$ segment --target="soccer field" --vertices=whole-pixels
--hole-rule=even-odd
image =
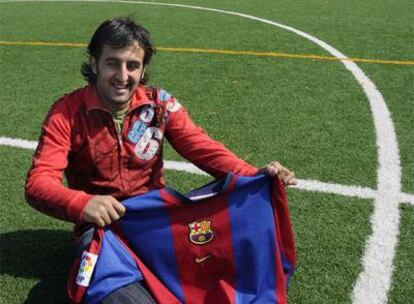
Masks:
[[[0,180],[0,303],[65,303],[65,282],[73,254],[72,224],[50,218],[30,208],[24,200],[24,183],[43,120],[50,106],[57,98],[85,84],[80,74],[81,63],[87,60],[85,49],[91,34],[103,20],[118,16],[131,16],[149,30],[158,49],[149,71],[151,84],[168,90],[190,111],[192,118],[214,138],[222,142],[242,158],[258,167],[276,159],[295,171],[299,185],[288,189],[288,194],[297,245],[299,267],[288,289],[289,303],[414,303],[414,121],[414,4],[412,0],[378,1],[273,0],[216,1],[188,0],[155,2],[121,1],[0,1],[0,81],[1,85],[0,156],[1,171]],[[167,183],[183,192],[202,185],[212,179],[189,166],[183,166],[184,160],[167,144],[164,150]]]

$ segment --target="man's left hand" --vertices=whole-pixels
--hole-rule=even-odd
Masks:
[[[274,161],[263,167],[259,169],[259,173],[267,173],[270,177],[276,176],[287,186],[293,185],[297,185],[297,180],[294,178],[295,176],[294,172],[285,167],[278,162]]]

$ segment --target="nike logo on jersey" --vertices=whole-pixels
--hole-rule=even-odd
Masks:
[[[204,262],[205,261],[211,257],[211,255],[208,255],[200,258],[196,257],[195,262],[199,264],[200,263]]]

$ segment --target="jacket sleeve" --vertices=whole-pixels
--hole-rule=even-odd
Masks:
[[[63,173],[68,163],[67,159],[71,144],[71,118],[70,111],[64,100],[58,100],[52,107],[47,116],[43,125],[38,145],[33,157],[32,167],[28,173],[25,188],[26,199],[29,204],[36,209],[44,213],[57,218],[70,221],[77,222],[81,222],[83,208],[92,196],[82,191],[72,190],[66,187],[62,183]]]
[[[227,173],[231,172],[239,175],[248,176],[255,175],[258,171],[258,169],[239,158],[232,152],[222,144],[212,139],[199,127],[195,125],[189,116],[187,110],[183,108],[177,100],[171,97],[167,104],[167,109],[169,116],[169,120],[166,129],[166,137],[179,154],[202,170],[210,174],[216,178],[223,178]]]

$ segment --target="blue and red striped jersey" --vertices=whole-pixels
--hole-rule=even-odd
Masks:
[[[230,174],[223,180],[214,182],[184,195],[170,188],[155,190],[123,201],[127,211],[121,219],[111,226],[104,229],[95,229],[94,239],[88,249],[74,265],[73,272],[68,285],[69,295],[73,302],[98,303],[113,291],[121,287],[137,281],[142,280],[158,303],[287,303],[286,291],[287,284],[296,267],[295,245],[284,186],[277,179],[262,175],[251,177],[242,177]]]

